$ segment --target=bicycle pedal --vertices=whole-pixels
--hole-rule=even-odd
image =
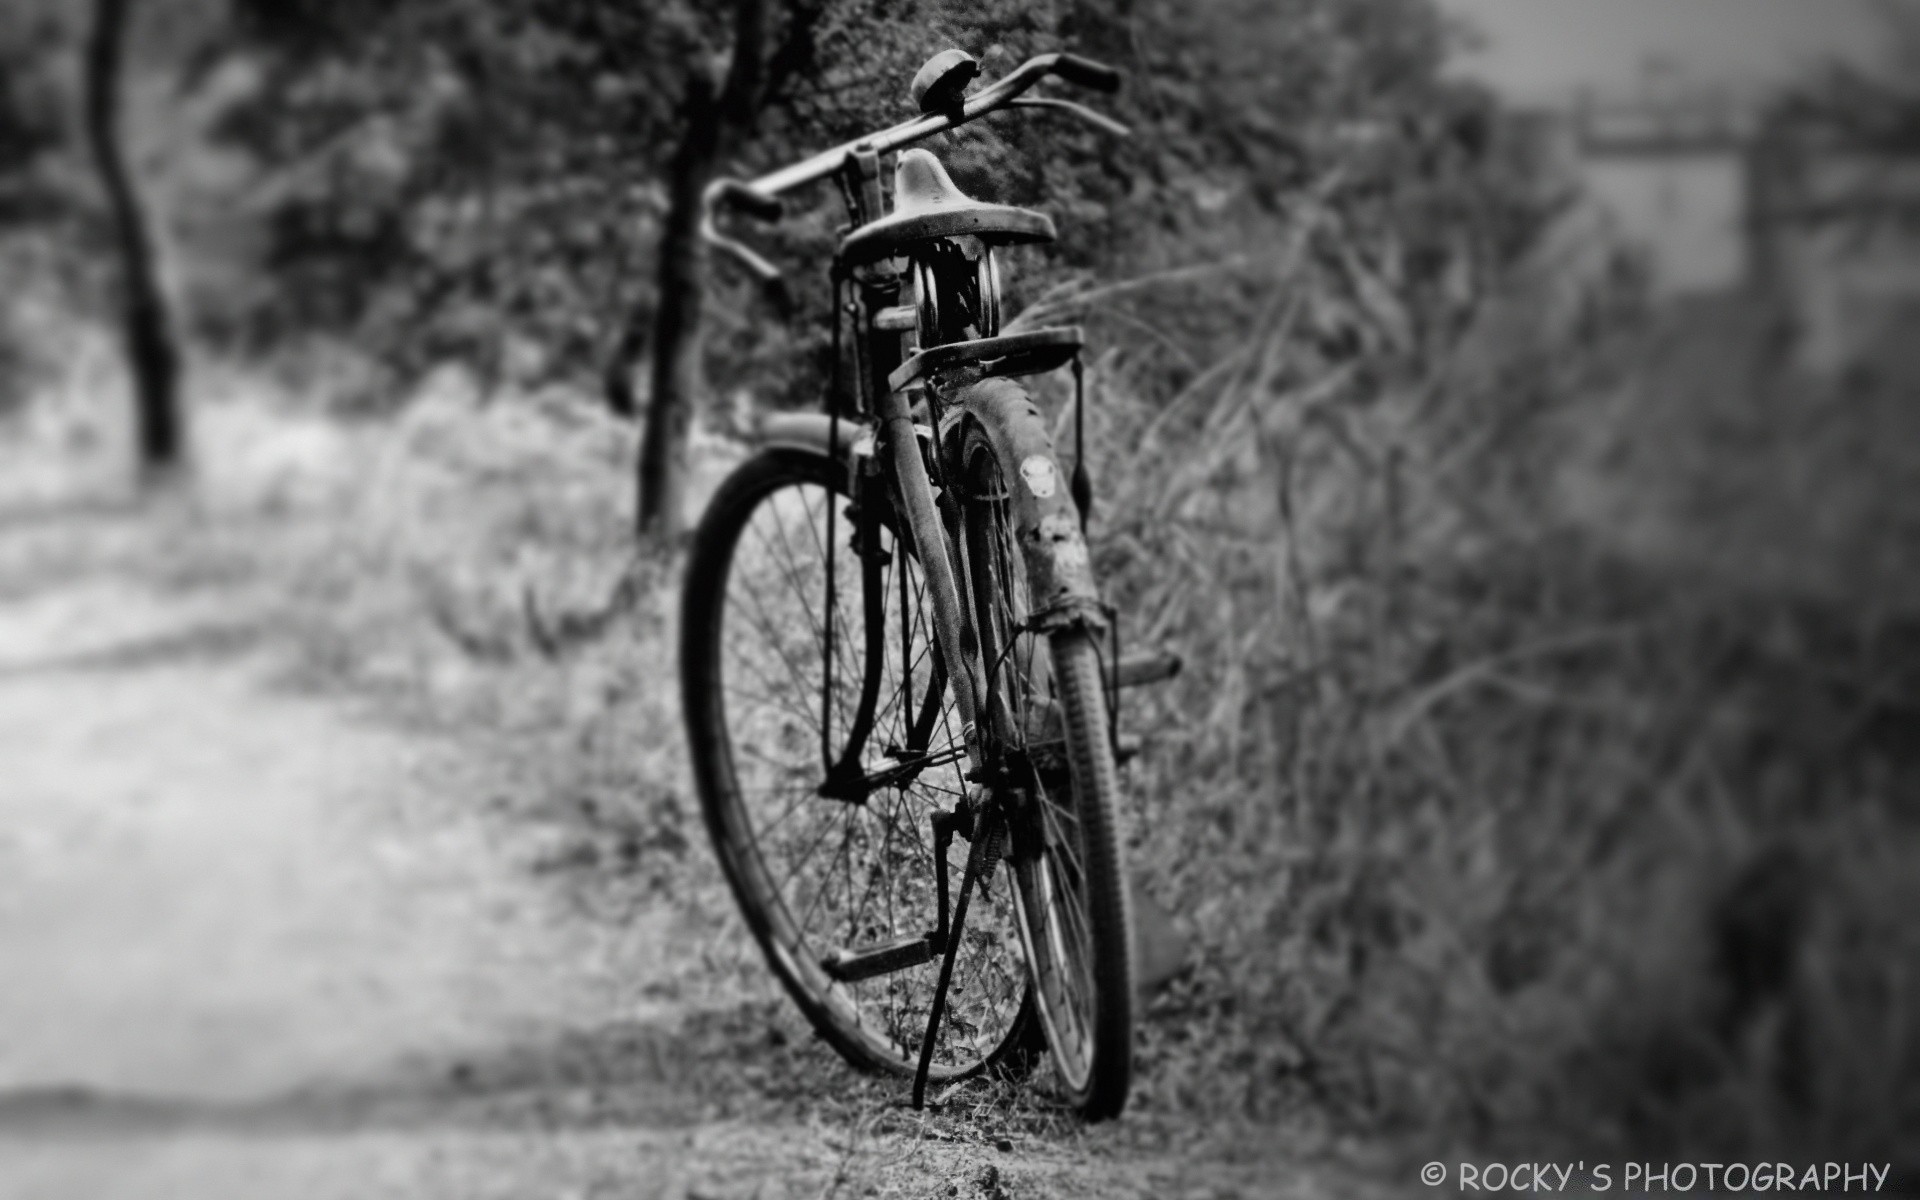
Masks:
[[[1046,742],[1029,744],[1027,754],[1035,769],[1043,773],[1063,771],[1068,769],[1068,759],[1063,739]],[[1144,747],[1144,741],[1139,735],[1122,733],[1116,738],[1113,745],[1116,764],[1123,765],[1139,756]]]
[[[821,968],[832,978],[842,983],[851,983],[901,971],[932,961],[937,953],[936,938],[929,934],[862,949],[841,949],[823,956],[820,961]]]
[[[1176,676],[1183,667],[1183,661],[1177,653],[1165,650],[1136,651],[1122,656],[1114,672],[1115,685],[1121,689],[1163,682]]]

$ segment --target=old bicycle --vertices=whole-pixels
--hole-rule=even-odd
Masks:
[[[826,411],[763,418],[760,449],[718,488],[695,534],[683,600],[680,666],[692,759],[707,826],[728,882],[771,966],[817,1031],[855,1066],[913,1076],[916,1106],[930,1083],[1029,1065],[1043,1044],[1064,1097],[1089,1120],[1117,1115],[1130,1087],[1133,1025],[1129,894],[1123,874],[1113,702],[1123,676],[1114,624],[1096,589],[1083,532],[1090,488],[1079,452],[1079,329],[1002,330],[997,246],[1051,240],[1048,216],[966,197],[920,140],[1010,107],[1049,108],[1123,134],[1117,123],[1070,101],[1025,95],[1047,76],[1108,93],[1121,82],[1113,69],[1069,54],[1043,54],[969,96],[978,63],[956,50],[930,59],[911,84],[921,116],[747,182],[724,180],[708,190],[703,236],[766,280],[778,271],[716,226],[724,210],[777,220],[781,194],[830,177],[839,183],[851,220],[832,263],[834,375]],[[1043,415],[1015,378],[1072,367],[1077,447],[1071,474],[1063,471]],[[895,154],[891,207],[881,184],[883,160]]]

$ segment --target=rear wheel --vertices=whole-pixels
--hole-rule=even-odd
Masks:
[[[999,445],[980,422],[968,419],[959,444],[969,569],[983,660],[991,674],[988,717],[1011,758],[1029,774],[1030,792],[1019,799],[1012,860],[1019,893],[1016,922],[1033,977],[1035,1003],[1061,1089],[1086,1118],[1101,1119],[1120,1113],[1130,1085],[1132,1035],[1129,895],[1123,878],[1118,820],[1119,790],[1097,642],[1086,627],[1072,626],[1049,633],[1027,628],[1032,609],[1027,572],[1014,525],[1012,487],[1027,486],[1018,464],[1031,464],[1034,450],[1051,453],[1036,413],[1026,415],[1033,428],[1002,430]]]
[[[817,454],[774,449],[749,460],[721,485],[696,533],[683,599],[681,638],[683,697],[695,776],[711,841],[748,925],[788,992],[822,1036],[857,1067],[911,1075],[917,1065],[940,959],[906,945],[936,928],[937,898],[932,814],[952,810],[967,788],[961,727],[933,646],[932,614],[914,552],[889,519],[877,523],[870,547],[858,547],[844,470]],[[930,1075],[936,1081],[959,1078],[1000,1060],[1018,1043],[1029,1016],[1011,888],[1004,871],[972,900]],[[829,766],[845,759],[870,786],[822,796]],[[868,641],[866,561],[876,562],[882,637]],[[957,892],[969,845],[956,837],[946,857]],[[872,724],[852,758],[845,753],[865,708]],[[870,663],[879,672],[870,710],[862,702]],[[890,961],[880,951],[902,947]]]

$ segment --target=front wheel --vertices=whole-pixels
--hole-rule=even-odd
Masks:
[[[844,469],[810,452],[771,449],[751,459],[726,480],[708,507],[693,543],[680,619],[683,696],[694,773],[710,838],[747,924],[789,994],[825,1040],[857,1067],[911,1076],[917,1064],[940,963],[923,942],[939,917],[932,815],[954,809],[969,789],[960,723],[933,644],[932,614],[913,544],[886,515],[862,529]],[[1021,1044],[1030,1011],[1009,885],[1004,874],[974,898],[932,1064],[934,1082],[960,1078],[1004,1060]],[[956,837],[945,855],[950,877],[959,881],[970,844]],[[840,765],[852,766],[864,787],[822,786]]]
[[[958,447],[964,491],[967,561],[983,663],[988,671],[988,718],[1026,784],[1014,801],[1017,814],[1012,859],[1017,887],[1016,923],[1032,976],[1035,1002],[1061,1090],[1090,1121],[1116,1116],[1125,1104],[1132,1070],[1131,904],[1122,866],[1118,774],[1112,749],[1106,691],[1095,632],[1082,624],[1047,632],[1032,630],[1033,592],[1017,526],[1058,494],[1059,473],[1042,420],[1015,384],[989,380],[996,409],[991,422],[968,416]],[[1015,488],[1028,488],[1034,504],[1014,494]]]

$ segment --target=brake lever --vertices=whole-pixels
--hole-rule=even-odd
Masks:
[[[1018,97],[1008,102],[1008,107],[1028,107],[1060,109],[1116,137],[1131,137],[1131,128],[1085,106],[1069,100],[1047,97]]]

